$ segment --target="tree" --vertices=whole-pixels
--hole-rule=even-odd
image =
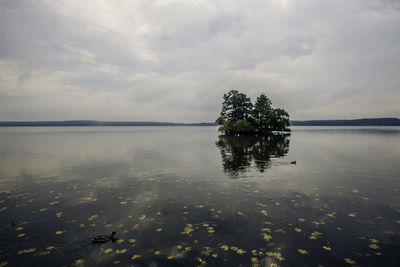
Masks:
[[[272,104],[271,99],[267,98],[265,94],[261,94],[256,100],[252,114],[253,114],[254,120],[257,127],[257,130],[261,132],[270,132],[271,130],[271,122],[273,114],[273,110],[271,106]]]
[[[279,132],[286,131],[290,131],[290,126],[289,115],[285,110],[278,108],[273,110],[272,122],[271,123],[273,132],[274,131],[281,131]]]
[[[253,106],[249,98],[244,94],[240,93],[236,90],[232,90],[226,94],[224,94],[223,98],[224,100],[222,104],[221,116],[226,118],[231,122],[235,123],[239,120],[248,120],[251,115],[252,108]]]
[[[242,119],[237,121],[234,126],[234,131],[240,133],[250,133],[254,132],[255,129],[254,124],[247,120]]]

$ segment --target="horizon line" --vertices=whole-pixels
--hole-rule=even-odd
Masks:
[[[142,120],[106,120],[84,119],[69,119],[67,120],[8,120],[0,121],[0,123],[32,123],[55,122],[92,122],[115,123],[160,123],[183,124],[194,124],[211,123],[216,124],[212,121],[192,122],[180,122],[164,121]],[[347,119],[343,119],[345,118],[339,119],[294,119],[289,121],[303,122],[316,121],[343,121],[364,120],[373,120],[380,119],[378,120],[387,119],[395,119],[400,120],[399,118],[395,117],[367,117],[369,118],[363,117],[365,118]]]

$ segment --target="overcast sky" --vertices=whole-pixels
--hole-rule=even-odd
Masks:
[[[260,93],[267,93],[274,106],[286,109],[294,120],[375,117],[400,117],[400,0],[247,0],[243,1],[149,0],[64,0],[39,0],[35,1],[0,0],[0,120],[69,120],[74,119],[193,122],[214,121],[219,114],[223,94],[233,88],[246,93],[253,101]]]

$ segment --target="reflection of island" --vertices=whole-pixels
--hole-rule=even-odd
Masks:
[[[285,156],[289,150],[289,135],[268,135],[264,136],[246,135],[219,135],[219,139],[216,143],[217,147],[221,150],[222,163],[224,171],[234,178],[248,170],[254,162],[256,168],[260,173],[271,166],[270,158],[279,158]]]

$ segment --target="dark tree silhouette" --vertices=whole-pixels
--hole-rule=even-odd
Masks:
[[[256,100],[252,114],[253,114],[254,120],[258,131],[261,132],[269,132],[272,130],[271,123],[272,118],[273,114],[272,104],[271,100],[264,95],[265,94],[261,94]]]
[[[261,94],[256,100],[254,106],[246,95],[235,90],[231,90],[226,94],[224,94],[221,112],[219,118],[217,118],[216,123],[220,125],[219,131],[229,134],[269,134],[275,131],[282,132],[290,132],[289,115],[284,109],[273,109],[271,100],[264,94]]]
[[[220,115],[226,118],[233,123],[235,123],[240,120],[244,120],[248,119],[251,115],[252,106],[253,106],[250,100],[246,95],[235,90],[232,90],[226,94],[224,94],[223,99],[221,114]]]

